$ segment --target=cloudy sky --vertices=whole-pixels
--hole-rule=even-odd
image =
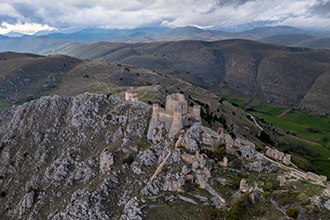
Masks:
[[[76,29],[90,27],[115,28],[128,28],[162,26],[177,27],[191,25],[197,26],[202,28],[229,27],[254,23],[263,23],[275,25],[287,25],[301,27],[310,27],[324,29],[330,29],[330,0],[215,0],[1,0],[0,5],[0,34],[5,34],[9,32],[19,32],[27,34],[32,34],[41,30],[51,30]]]

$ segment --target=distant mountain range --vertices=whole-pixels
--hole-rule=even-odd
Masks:
[[[242,102],[250,111],[259,107],[275,110],[274,119],[291,111],[300,115],[297,109],[326,116],[330,116],[330,49],[325,49],[328,39],[288,27],[261,28],[238,34],[200,29],[193,27],[157,30],[145,29],[117,32],[109,30],[91,29],[69,34],[50,34],[46,36],[0,37],[0,50],[22,51],[35,53],[0,52],[0,194],[0,219],[207,219],[267,219],[306,219],[328,219],[330,209],[329,164],[329,117],[310,117],[306,114],[301,114],[306,123],[285,125],[284,129],[261,118],[246,112],[234,102]],[[164,105],[168,94],[183,94],[187,103],[179,101],[181,108],[167,119],[153,126],[152,111],[158,110],[151,103]],[[195,104],[200,106],[201,123],[185,127],[173,138],[169,138],[165,125],[178,117],[189,121],[190,114],[176,114]],[[138,94],[139,102],[123,101],[126,91],[132,87]],[[294,46],[299,44],[323,48],[319,49]],[[314,121],[322,122],[322,130],[317,128]],[[147,135],[148,125],[152,125],[151,136]],[[300,135],[293,133],[295,127],[301,131]]]
[[[217,30],[202,29],[190,26],[171,29],[163,27],[157,28],[118,29],[104,29],[92,28],[80,30],[70,33],[50,33],[46,34],[42,32],[32,36],[26,35],[19,37],[14,37],[0,36],[0,51],[10,50],[20,52],[39,52],[36,50],[29,50],[31,41],[33,39],[38,41],[42,45],[39,39],[43,39],[46,45],[50,41],[55,44],[59,41],[80,42],[97,42],[102,41],[128,43],[166,41],[191,40],[210,41],[215,41],[229,39],[244,39],[257,40],[263,42],[278,44],[282,44],[288,46],[296,46],[318,48],[330,48],[330,32],[320,32],[304,30],[288,26],[281,26],[263,27],[241,32],[232,32]],[[15,33],[9,36],[19,36]],[[17,44],[20,46],[15,46]]]
[[[30,53],[42,55],[51,55],[62,54],[77,58],[91,60],[106,64],[111,63],[126,64],[143,68],[183,80],[221,95],[246,99],[248,104],[254,101],[272,103],[287,106],[293,106],[319,114],[330,114],[330,103],[328,103],[330,91],[328,85],[330,78],[330,50],[330,39],[317,34],[292,27],[283,26],[258,28],[240,33],[234,33],[212,30],[204,30],[194,27],[185,27],[172,29],[166,28],[145,28],[126,30],[88,29],[68,34],[54,33],[42,36],[32,36],[12,37],[0,36],[0,51],[9,51]],[[59,69],[58,80],[64,71],[54,66],[52,70]],[[13,98],[13,100],[20,100],[20,98]]]

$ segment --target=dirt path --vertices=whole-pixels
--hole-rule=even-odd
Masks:
[[[253,117],[255,116],[250,115],[252,114],[246,113],[247,114],[251,117],[256,126],[262,131],[264,130],[257,122],[255,118]]]
[[[276,117],[282,117],[289,113],[292,109],[291,107],[285,110],[280,114]]]
[[[316,142],[309,140],[299,137],[292,135],[290,135],[290,137],[298,140],[303,141],[305,142],[313,145],[317,145],[322,146],[322,145]]]

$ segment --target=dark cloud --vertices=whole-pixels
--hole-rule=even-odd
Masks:
[[[18,19],[17,21],[17,18],[6,15],[0,15],[0,25],[1,27],[1,22],[6,22],[8,24],[13,24],[17,23]]]
[[[41,14],[40,13],[40,8],[32,4],[24,3],[13,3],[12,5],[13,7],[16,11],[18,13],[23,17],[24,17],[27,22],[33,22],[40,23],[44,23],[45,20],[43,15]]]
[[[210,14],[214,12],[218,9],[224,7],[233,7],[234,9],[238,7],[242,6],[248,2],[253,2],[257,0],[214,0],[213,3],[212,7],[205,13]]]
[[[225,6],[229,6],[238,7],[247,3],[248,2],[253,2],[257,0],[215,0],[215,4],[220,7]]]
[[[313,15],[318,15],[318,16],[330,18],[330,1],[328,0],[324,1],[319,1],[315,4],[309,8],[309,13]]]

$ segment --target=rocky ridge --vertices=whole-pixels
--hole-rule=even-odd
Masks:
[[[218,133],[197,123],[182,132],[178,138],[169,139],[164,128],[159,127],[150,142],[146,138],[151,110],[150,106],[142,102],[127,102],[112,96],[85,93],[74,97],[56,96],[46,97],[15,107],[0,111],[0,125],[1,149],[0,172],[1,206],[0,215],[1,219],[160,219],[172,218],[207,219],[237,217],[244,212],[244,218],[264,219],[265,216],[283,219],[294,217],[301,219],[322,218],[329,215],[330,203],[330,191],[324,178],[312,173],[305,173],[296,169],[292,163],[279,152],[267,147],[267,153],[256,151],[253,143],[247,140],[232,137],[222,132]]]

